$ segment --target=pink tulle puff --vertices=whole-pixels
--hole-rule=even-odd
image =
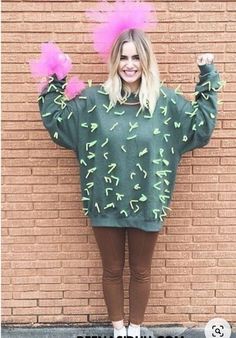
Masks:
[[[41,43],[41,54],[39,59],[35,60],[29,60],[30,69],[33,77],[43,77],[50,76],[56,74],[57,78],[60,80],[64,78],[72,68],[72,64],[70,58],[62,52],[56,44],[52,42]]]
[[[68,81],[66,88],[64,92],[65,96],[69,99],[73,99],[76,96],[86,87],[84,82],[80,80],[75,76]]]
[[[111,47],[115,41],[123,31],[133,28],[134,29],[139,29],[144,30],[155,26],[155,17],[153,17],[154,10],[151,5],[137,0],[116,0],[116,2],[112,4],[107,2],[106,0],[102,0],[96,9],[91,9],[86,12],[86,16],[93,21],[99,22],[100,24],[94,28],[93,35],[94,48],[102,57],[104,61],[107,61]]]

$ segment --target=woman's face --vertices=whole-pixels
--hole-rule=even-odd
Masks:
[[[135,44],[132,42],[125,42],[122,47],[122,48],[118,73],[122,79],[130,88],[132,92],[137,90],[140,84],[140,81],[142,73],[141,62],[140,64],[139,56],[137,52]]]

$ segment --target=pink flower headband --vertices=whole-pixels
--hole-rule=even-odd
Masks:
[[[151,5],[137,0],[116,0],[116,2],[112,4],[107,2],[106,0],[101,0],[96,9],[91,9],[86,12],[86,15],[89,19],[101,23],[96,27],[94,28],[93,35],[94,48],[102,57],[105,62],[107,61],[111,48],[113,44],[122,32],[129,29],[140,29],[145,30],[154,26],[155,18],[153,15],[154,10]]]

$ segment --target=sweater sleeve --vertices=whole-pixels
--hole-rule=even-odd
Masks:
[[[77,96],[71,100],[67,100],[64,94],[64,90],[66,82],[66,78],[58,80],[55,74],[51,78],[51,80],[47,86],[42,92],[38,99],[39,107],[40,112],[43,123],[45,127],[48,131],[50,136],[55,143],[65,148],[75,151],[77,147],[78,143],[78,134],[80,114],[84,112],[86,108],[86,97],[81,96]]]
[[[177,93],[176,94],[175,99],[176,103],[178,120],[180,128],[178,134],[180,137],[178,144],[180,155],[188,151],[205,146],[209,142],[216,124],[217,112],[217,92],[221,89],[222,85],[218,72],[215,68],[214,64],[207,64],[205,65],[199,66],[200,70],[199,81],[195,88],[195,101],[190,101]]]

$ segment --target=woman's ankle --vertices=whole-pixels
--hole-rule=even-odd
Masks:
[[[113,328],[117,329],[118,330],[122,329],[124,326],[124,320],[119,320],[121,321],[112,321]]]

